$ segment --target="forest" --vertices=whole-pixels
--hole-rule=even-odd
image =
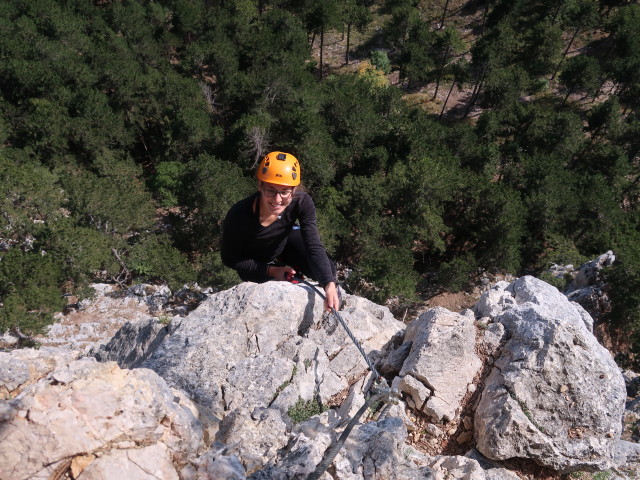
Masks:
[[[69,295],[88,296],[91,282],[164,282],[174,289],[193,282],[220,290],[240,281],[236,274],[222,265],[219,253],[222,221],[230,206],[256,189],[255,166],[269,150],[292,152],[301,161],[304,186],[316,203],[322,240],[343,271],[347,290],[379,302],[416,302],[428,286],[455,292],[469,288],[484,272],[543,275],[552,263],[576,265],[612,249],[618,260],[605,272],[613,308],[604,320],[630,338],[632,350],[640,352],[640,10],[638,1],[612,0],[99,0],[5,0],[0,3],[0,195],[0,329],[37,333],[63,308]]]

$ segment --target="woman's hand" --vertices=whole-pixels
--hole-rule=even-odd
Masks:
[[[281,281],[287,281],[286,277],[287,273],[295,274],[296,272],[292,267],[286,266],[280,267],[269,265],[267,269],[267,274],[276,280]]]
[[[335,282],[330,282],[324,286],[325,294],[325,301],[324,306],[326,311],[331,311],[331,309],[339,310],[340,306],[340,302]]]

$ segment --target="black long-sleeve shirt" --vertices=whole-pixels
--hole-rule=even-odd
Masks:
[[[309,264],[318,282],[322,285],[335,281],[330,262],[317,230],[315,206],[310,196],[304,192],[296,191],[290,203],[274,223],[266,227],[261,225],[257,214],[253,209],[254,201],[260,202],[259,191],[233,205],[224,220],[221,247],[221,257],[224,264],[241,273],[267,276],[267,265],[277,259],[285,248],[288,235],[298,220]]]

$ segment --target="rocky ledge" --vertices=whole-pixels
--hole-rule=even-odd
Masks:
[[[321,300],[307,287],[278,282],[259,285],[248,283],[209,296],[192,313],[163,322],[153,318],[124,325],[109,342],[84,354],[72,350],[48,347],[0,352],[0,479],[62,478],[87,479],[307,479],[364,401],[373,380],[361,353],[336,319],[323,313]],[[594,339],[590,314],[555,288],[534,277],[496,284],[483,295],[474,308],[459,313],[440,308],[431,309],[405,325],[394,319],[387,308],[348,294],[341,315],[376,367],[401,394],[402,401],[383,415],[370,409],[350,434],[323,480],[387,479],[417,479],[518,480],[524,463],[556,473],[609,471],[609,479],[638,479],[639,444],[622,439],[622,420],[638,402],[628,398],[625,378],[608,351]],[[629,389],[637,383],[637,376],[626,374]]]

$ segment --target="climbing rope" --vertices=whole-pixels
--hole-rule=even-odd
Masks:
[[[391,389],[387,387],[378,388],[378,392],[371,395],[350,421],[347,426],[338,439],[325,453],[323,460],[317,466],[313,473],[307,477],[307,480],[318,480],[331,464],[342,447],[352,430],[366,410],[379,401],[383,401],[387,404],[398,404],[399,392],[395,389]]]
[[[366,410],[378,402],[383,401],[385,405],[379,418],[383,418],[391,404],[398,404],[400,396],[399,391],[394,388],[390,388],[386,380],[377,371],[373,363],[366,353],[358,340],[357,340],[335,308],[331,307],[331,311],[342,326],[363,357],[373,375],[374,380],[370,389],[371,394],[364,404],[352,418],[336,442],[328,448],[323,459],[317,466],[313,473],[306,480],[318,480],[331,464],[347,439],[352,430],[358,422]],[[325,295],[314,285],[306,281],[301,274],[295,274],[287,273],[284,278],[292,283],[303,283],[314,290],[324,301],[326,299]]]
[[[348,327],[346,323],[339,314],[335,308],[331,307],[331,312],[343,327],[347,334],[363,357],[369,369],[372,373],[374,377],[374,381],[379,382],[382,377],[377,371],[373,363],[364,350],[360,343],[355,337]],[[323,300],[326,300],[325,295],[314,285],[305,280],[301,274],[295,274],[287,273],[286,276],[287,281],[294,283],[302,283],[313,289]]]

